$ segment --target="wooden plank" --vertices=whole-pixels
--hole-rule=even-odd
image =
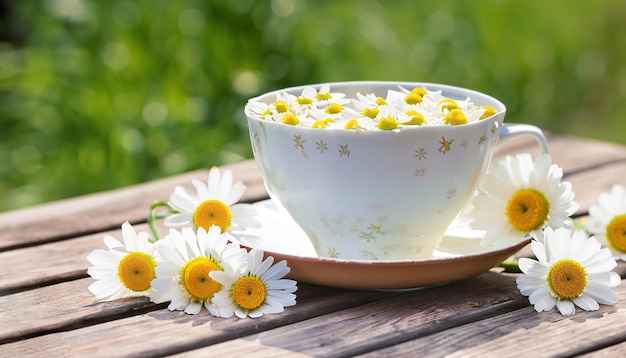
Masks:
[[[149,206],[156,200],[166,200],[176,184],[190,187],[191,179],[207,180],[208,170],[200,170],[164,179],[107,192],[92,194],[5,213],[0,213],[0,251],[64,239],[117,228],[125,221],[137,223],[146,221]],[[256,163],[250,160],[222,167],[232,170],[236,180],[241,180],[248,186],[242,201],[251,202],[267,198],[267,194]]]
[[[585,352],[585,354],[580,355],[579,358],[613,358],[623,356],[626,351],[626,341],[624,341],[619,343],[610,345],[601,349],[595,350],[589,352]]]
[[[492,272],[488,272],[472,279],[448,285],[408,293],[388,298],[301,322],[296,325],[281,327],[250,336],[187,352],[179,357],[190,357],[211,355],[220,356],[270,356],[281,353],[288,356],[291,352],[313,356],[333,357],[352,356],[420,337],[432,334],[515,310],[528,305],[527,299],[519,294],[513,278]]]
[[[574,356],[618,343],[626,340],[626,333],[623,329],[623,325],[626,320],[626,287],[624,283],[615,289],[621,299],[613,306],[602,305],[598,311],[586,312],[579,310],[573,317],[564,317],[555,311],[537,314],[531,306],[497,316],[447,330],[443,332],[423,337],[401,344],[372,352],[364,357],[381,357],[410,355],[458,357],[511,356],[536,355],[539,351],[541,356]]]
[[[72,283],[64,283],[55,288],[40,289],[38,293],[22,293],[9,300],[0,300],[0,312],[3,316],[3,324],[0,328],[0,344],[0,356],[10,355],[17,352],[21,356],[25,354],[35,357],[48,357],[51,350],[66,355],[113,357],[133,355],[140,356],[163,356],[216,343],[307,320],[316,316],[325,315],[399,294],[391,292],[361,292],[357,295],[352,291],[308,285],[299,285],[298,304],[277,315],[268,315],[258,319],[223,319],[212,317],[207,311],[194,316],[178,311],[174,312],[152,305],[154,309],[139,315],[132,312],[150,304],[143,298],[124,299],[111,302],[95,302],[94,297],[85,297],[86,286],[91,280],[79,280]],[[9,302],[30,303],[31,307],[8,307]],[[38,306],[32,301],[41,298]],[[58,296],[50,298],[50,294]],[[5,319],[5,309],[8,313]]]

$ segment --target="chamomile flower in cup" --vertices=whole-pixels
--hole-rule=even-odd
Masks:
[[[307,235],[319,256],[353,260],[410,260],[430,257],[452,221],[470,199],[487,169],[494,149],[500,137],[526,133],[536,136],[546,151],[545,139],[540,129],[530,126],[508,126],[503,123],[506,110],[505,105],[491,96],[472,90],[439,84],[402,82],[342,82],[290,88],[267,93],[249,100],[245,108],[253,152],[270,196],[284,215],[291,216]],[[297,99],[302,96],[314,99],[305,111],[297,110]],[[280,107],[271,106],[278,101],[289,105]],[[259,110],[268,107],[269,113]]]

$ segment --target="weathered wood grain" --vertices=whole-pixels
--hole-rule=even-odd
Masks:
[[[626,340],[626,332],[622,329],[626,320],[626,286],[622,285],[615,289],[621,300],[614,306],[601,306],[598,311],[585,313],[579,310],[577,314],[571,317],[564,317],[555,310],[547,313],[537,314],[532,307],[526,307],[483,320],[450,329],[443,332],[412,340],[403,344],[372,352],[364,357],[378,357],[401,356],[416,354],[420,356],[473,357],[493,356],[498,357],[531,355],[550,356],[558,356],[567,351],[567,356],[575,356]]]
[[[133,298],[107,302],[96,302],[94,298],[74,294],[79,291],[84,293],[89,280],[80,280],[71,285],[65,283],[54,289],[41,289],[38,296],[29,295],[31,299],[52,293],[60,296],[56,299],[43,298],[38,311],[45,311],[32,318],[28,317],[34,309],[13,313],[6,322],[13,327],[0,327],[0,342],[14,342],[0,345],[0,357],[7,352],[28,352],[30,356],[48,357],[48,348],[63,349],[63,355],[94,356],[112,357],[117,356],[163,356],[244,336],[310,319],[317,316],[329,314],[399,294],[391,292],[362,292],[356,295],[352,291],[307,285],[302,285],[298,292],[298,304],[277,315],[268,315],[258,319],[222,319],[213,317],[205,311],[197,315],[189,315],[179,311],[171,312],[153,305],[154,309],[138,315],[132,312],[150,304],[143,298]],[[46,316],[45,310],[55,312],[53,317]],[[0,300],[0,309],[6,303]],[[19,297],[20,301],[24,302],[24,297]],[[62,290],[70,291],[63,295]],[[37,337],[38,333],[47,333]],[[77,327],[78,321],[82,327]]]
[[[354,356],[358,354],[426,336],[518,309],[527,305],[527,300],[519,295],[513,278],[489,272],[472,279],[444,286],[409,293],[384,299],[337,312],[330,315],[317,317],[291,326],[285,326],[251,336],[222,343],[181,354],[180,357],[189,357],[210,355],[225,356],[241,355],[246,356],[267,356],[281,352],[287,355],[292,352],[313,356],[334,357]]]

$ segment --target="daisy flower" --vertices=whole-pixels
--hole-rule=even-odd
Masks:
[[[103,241],[109,250],[96,249],[87,256],[87,260],[94,266],[88,268],[87,273],[97,281],[91,284],[88,288],[98,299],[112,300],[124,297],[137,296],[148,296],[151,292],[151,282],[155,277],[155,268],[157,264],[154,257],[154,245],[149,242],[147,233],[143,232],[137,233],[129,223],[125,222],[122,227],[123,244],[112,236],[104,236]]]
[[[611,270],[616,266],[616,262],[611,256],[611,252],[607,249],[602,249],[600,243],[593,237],[588,238],[583,231],[576,231],[570,237],[570,230],[565,228],[556,229],[546,228],[544,234],[544,244],[534,239],[531,244],[537,260],[526,258],[519,258],[519,267],[525,275],[517,278],[517,285],[522,295],[527,296],[537,312],[548,311],[556,306],[560,313],[565,316],[574,315],[576,306],[588,311],[598,310],[600,304],[606,304],[611,305],[617,303],[617,294],[610,288],[618,286],[621,282],[620,276]]]
[[[189,314],[198,314],[204,306],[214,315],[217,311],[212,302],[215,293],[222,288],[221,284],[210,278],[208,273],[225,269],[234,270],[245,263],[246,251],[235,243],[228,243],[230,235],[220,233],[219,227],[213,226],[207,231],[199,227],[196,233],[190,228],[183,228],[181,233],[173,228],[164,239],[159,241],[155,245],[160,257],[156,271],[157,276],[151,283],[155,291],[151,296],[151,301],[157,303],[170,301],[169,310],[182,310]]]
[[[596,236],[600,242],[605,244],[612,252],[614,258],[626,261],[626,188],[620,185],[614,185],[610,192],[603,193],[598,197],[598,202],[590,207],[589,212],[590,216],[587,223],[587,230]]]
[[[540,155],[533,161],[530,154],[524,153],[514,157],[508,156],[504,159],[492,164],[478,189],[483,194],[474,196],[472,202],[474,209],[470,215],[474,220],[471,225],[474,230],[487,230],[481,242],[484,247],[494,247],[500,245],[510,245],[525,239],[532,234],[540,235],[542,229],[547,226],[553,229],[570,226],[569,216],[577,210],[578,206],[573,200],[574,196],[569,182],[561,181],[563,173],[561,168],[552,163],[551,157],[547,154]]]
[[[240,270],[211,271],[208,275],[214,280],[222,284],[223,289],[214,296],[213,301],[219,309],[218,316],[228,318],[234,315],[240,318],[250,317],[255,318],[260,317],[265,314],[280,313],[284,311],[284,307],[296,305],[296,297],[294,293],[297,289],[296,281],[282,278],[291,271],[284,260],[272,266],[274,260],[271,256],[263,260],[263,251],[255,248],[249,252],[247,266]]]
[[[213,167],[210,171],[207,183],[196,180],[191,181],[196,190],[195,194],[180,186],[175,187],[174,192],[170,195],[169,202],[170,207],[178,212],[165,217],[164,225],[172,227],[179,226],[191,226],[208,230],[211,226],[215,225],[221,228],[222,233],[227,232],[237,236],[243,235],[246,229],[260,226],[255,217],[257,213],[252,204],[237,204],[245,190],[245,186],[240,180],[233,184],[232,171],[226,170],[222,175],[218,167]]]

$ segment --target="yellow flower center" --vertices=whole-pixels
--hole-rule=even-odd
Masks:
[[[480,107],[485,110],[479,119],[480,120],[485,119],[492,116],[492,115],[496,114],[496,110],[491,106],[485,105]]]
[[[221,289],[221,284],[210,278],[208,274],[214,270],[223,270],[222,266],[213,258],[200,256],[188,261],[180,270],[180,283],[189,296],[198,301],[203,301],[210,298]]]
[[[344,126],[344,129],[356,129],[361,128],[359,125],[358,121],[355,119],[349,119]]]
[[[372,119],[376,118],[380,111],[378,108],[367,108],[360,112],[360,114],[361,114]]]
[[[411,92],[417,94],[421,96],[423,96],[427,94],[427,91],[423,88],[419,87],[415,87]]]
[[[375,103],[379,106],[386,105],[388,104],[386,100],[385,99],[381,97],[377,97]]]
[[[275,102],[274,103],[275,108],[278,113],[284,113],[288,111],[289,111],[289,105],[285,102],[281,100],[279,100]]]
[[[327,122],[324,120],[317,120],[313,123],[312,128],[327,128]]]
[[[132,291],[139,292],[144,291],[150,288],[151,281],[156,277],[155,272],[156,262],[153,257],[146,253],[142,252],[130,252],[121,259],[118,265],[118,277],[123,286]]]
[[[220,227],[223,234],[230,226],[232,219],[232,215],[229,207],[222,201],[210,199],[203,202],[197,207],[193,214],[193,221],[196,228],[201,227],[208,231],[211,226],[215,225]]]
[[[410,105],[418,104],[422,102],[422,95],[412,92],[410,92],[410,93],[406,95],[404,99],[405,103],[409,104]]]
[[[549,202],[543,193],[534,189],[520,189],[512,195],[508,202],[506,209],[506,215],[509,222],[514,228],[521,232],[529,232],[533,230],[541,228],[547,220],[549,211]]]
[[[332,96],[329,92],[323,93],[319,92],[321,93],[317,93],[315,97],[318,101],[326,101],[331,99],[332,97]]]
[[[624,253],[626,253],[626,214],[622,214],[614,217],[609,223],[606,228],[606,238],[608,243],[610,247],[617,251]]]
[[[460,109],[459,104],[458,106],[457,102],[452,99],[448,98],[443,98],[437,105],[437,106],[441,106],[441,109],[442,111],[446,109],[449,111],[456,109]]]
[[[558,261],[551,266],[547,276],[547,282],[550,289],[554,295],[562,299],[570,299],[581,296],[587,284],[587,275],[584,267],[576,261],[569,259],[564,259]]]
[[[249,275],[240,278],[232,284],[231,295],[234,302],[243,309],[253,310],[261,306],[265,301],[267,294],[266,286],[262,280],[255,276]]]
[[[299,120],[295,114],[290,113],[290,114],[285,115],[282,120],[283,125],[284,124],[293,125],[297,125],[299,122]]]
[[[390,115],[388,116],[380,119],[377,124],[377,127],[382,130],[391,130],[395,129],[399,126],[399,122]]]
[[[467,118],[460,109],[453,109],[446,113],[443,119],[444,124],[455,125],[461,125],[469,123]]]
[[[296,102],[301,105],[309,105],[313,103],[313,99],[306,97],[302,96],[296,98]]]
[[[341,104],[336,103],[332,103],[325,108],[325,112],[329,114],[338,114],[342,112],[344,108],[343,107]]]
[[[422,124],[426,123],[426,121],[424,117],[420,112],[414,110],[410,110],[405,113],[410,117],[409,121],[404,122],[401,124],[408,125],[422,125]]]
[[[268,108],[261,114],[260,118],[264,119],[267,116],[271,116],[272,114],[271,110]]]

